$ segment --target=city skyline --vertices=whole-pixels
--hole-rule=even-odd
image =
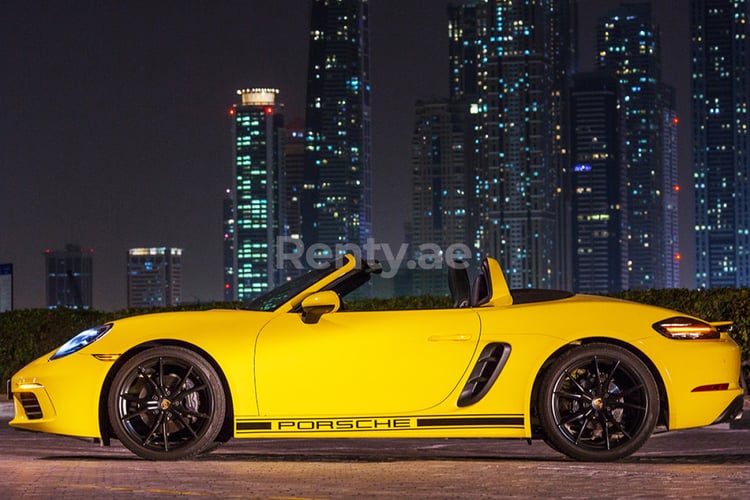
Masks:
[[[130,6],[88,7],[104,16],[94,34],[76,34],[72,44],[57,50],[81,53],[102,35],[104,44],[90,56],[55,59],[62,54],[46,44],[63,35],[57,22],[37,16],[33,9],[12,5],[25,21],[4,31],[6,57],[18,65],[27,56],[29,68],[14,77],[2,94],[11,112],[2,118],[3,162],[0,210],[0,261],[14,263],[17,307],[38,307],[41,301],[31,289],[37,286],[32,275],[41,276],[42,263],[28,256],[73,240],[96,250],[95,302],[107,310],[123,306],[124,287],[122,276],[121,250],[133,246],[163,245],[184,247],[185,302],[222,300],[221,205],[232,167],[228,112],[232,90],[247,86],[279,87],[291,119],[303,116],[308,7],[300,0],[298,11],[280,8],[275,2],[234,2],[235,9],[245,6],[247,16],[224,17],[230,9],[191,3],[178,11],[169,2],[142,20],[133,19],[144,12]],[[403,242],[403,223],[400,214],[409,199],[409,146],[415,101],[419,99],[447,95],[447,2],[431,2],[435,9],[420,9],[419,2],[372,2],[374,170],[374,235],[380,242]],[[158,31],[161,19],[170,19],[165,36],[147,30],[144,37],[167,44],[152,59],[125,47],[129,41],[143,52],[150,43],[130,39],[126,21]],[[206,21],[225,31],[241,30],[251,50],[243,52],[205,27]],[[93,13],[49,7],[48,16],[84,15],[77,24],[80,29],[98,21]],[[217,52],[238,49],[231,63],[208,62]],[[118,81],[122,69],[136,74],[136,80]],[[393,52],[394,34],[409,34]],[[109,56],[123,68],[115,68],[97,56]],[[73,70],[95,71],[89,81]],[[53,51],[42,65],[37,64],[45,49]],[[24,33],[28,42],[20,43],[11,36]],[[116,19],[114,34],[122,38],[109,38],[109,28]],[[612,6],[619,2],[597,2],[597,7]],[[82,84],[90,94],[78,93],[77,84]],[[238,70],[243,62],[255,70]],[[682,117],[689,112],[677,105]],[[113,135],[100,135],[101,127]],[[588,62],[582,49],[582,65]]]

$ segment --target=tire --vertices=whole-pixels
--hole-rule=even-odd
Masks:
[[[638,450],[651,435],[655,427],[659,413],[659,398],[657,385],[648,367],[637,357],[625,349],[609,344],[596,343],[577,347],[568,351],[552,362],[542,379],[538,403],[539,419],[547,442],[553,448],[574,459],[584,461],[613,461],[627,456]]]
[[[140,457],[151,460],[175,460],[186,459],[215,448],[215,442],[222,428],[226,410],[226,395],[216,372],[206,360],[192,351],[181,347],[166,346],[148,349],[136,355],[121,366],[113,378],[108,398],[108,411],[110,423],[117,437],[123,445]]]

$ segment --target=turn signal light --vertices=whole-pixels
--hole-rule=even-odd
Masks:
[[[120,354],[93,354],[92,356],[98,360],[102,361],[111,362],[116,361],[120,356]]]
[[[685,317],[674,317],[656,323],[652,326],[655,330],[667,338],[688,340],[699,339],[716,339],[720,338],[720,332],[712,325],[696,319]]]

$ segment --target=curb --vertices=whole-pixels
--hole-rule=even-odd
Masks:
[[[14,415],[14,407],[12,401],[3,398],[0,402],[0,418],[5,419],[11,419]]]

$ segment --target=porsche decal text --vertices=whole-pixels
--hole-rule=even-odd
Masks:
[[[446,428],[523,427],[524,420],[522,415],[512,415],[496,416],[428,417],[378,417],[356,418],[284,419],[259,420],[251,419],[239,419],[236,424],[236,428],[239,433],[258,432],[283,433],[308,432],[351,432],[374,431],[393,431],[413,429]]]
[[[365,419],[320,420],[281,420],[274,423],[277,430],[298,430],[302,431],[317,430],[354,430],[377,429],[400,429],[413,427],[409,418],[380,419],[378,418],[367,418]]]

